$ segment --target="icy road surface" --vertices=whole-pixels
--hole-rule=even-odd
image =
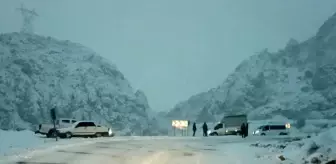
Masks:
[[[263,149],[259,149],[248,146],[252,143],[259,141],[265,142],[275,140],[280,140],[284,137],[271,138],[263,137],[251,137],[243,139],[236,136],[228,137],[142,137],[123,138],[121,137],[111,138],[98,138],[91,142],[73,144],[72,146],[64,145],[52,148],[46,148],[17,156],[9,157],[1,157],[0,163],[27,164],[94,164],[99,163],[110,164],[200,164],[223,163],[237,164],[244,163],[254,163],[263,164],[277,163],[276,155]],[[256,158],[259,154],[264,155],[270,153],[271,159],[264,159]]]

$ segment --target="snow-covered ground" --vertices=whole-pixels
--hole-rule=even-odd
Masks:
[[[250,145],[253,147],[258,147],[261,149],[267,150],[270,152],[276,152],[278,156],[282,155],[285,159],[283,163],[316,163],[314,164],[323,163],[329,161],[336,160],[336,127],[327,130],[315,136],[308,138],[293,138],[285,140],[274,141],[266,142],[257,142]],[[260,158],[269,158],[269,153],[264,155],[260,156]]]
[[[244,139],[238,136],[212,137],[174,137],[170,136],[152,137],[141,137],[137,136],[127,137],[99,138],[89,139],[83,138],[61,139],[57,142],[53,139],[49,139],[33,134],[33,132],[25,131],[16,132],[0,131],[0,148],[1,152],[0,159],[0,163],[8,163],[21,161],[25,162],[40,163],[95,163],[101,161],[107,161],[115,163],[138,164],[166,164],[170,163],[199,164],[224,162],[229,163],[251,163],[265,164],[280,163],[312,163],[319,161],[329,161],[336,158],[336,128],[332,128],[327,131],[321,133],[317,136],[309,138],[303,138],[291,136],[250,136]],[[284,162],[279,159],[280,155],[284,157]]]
[[[5,131],[0,129],[0,159],[6,157],[15,155],[28,153],[36,150],[48,148],[52,148],[53,149],[58,147],[67,146],[78,146],[78,144],[87,144],[99,141],[102,139],[96,138],[82,138],[62,139],[58,139],[57,142],[55,138],[46,138],[45,135],[34,134],[34,132],[28,130],[22,131]],[[130,136],[128,137],[113,137],[113,140],[134,140],[140,138],[140,137],[136,136]],[[141,137],[142,140],[151,139],[154,137]],[[108,139],[107,137],[103,139]]]
[[[41,149],[64,145],[71,145],[79,143],[83,143],[83,141],[87,142],[91,141],[95,141],[92,139],[80,139],[82,138],[68,140],[66,139],[59,139],[57,142],[55,139],[49,138],[44,137],[46,136],[38,135],[35,134],[31,131],[26,130],[24,131],[8,131],[0,130],[0,159],[9,156],[15,155],[22,154],[33,151],[37,149]]]
[[[79,163],[83,164],[88,163],[96,163],[102,161],[118,164],[118,163],[135,164],[169,164],[174,163],[195,164],[216,163],[225,161],[227,163],[251,163],[251,161],[261,164],[268,164],[277,159],[259,159],[255,157],[266,154],[267,150],[249,146],[249,143],[255,142],[256,138],[243,139],[235,136],[231,136],[223,138],[217,137],[170,137],[136,137],[104,138],[92,140],[85,142],[80,142],[74,141],[71,145],[65,144],[49,147],[48,149],[42,148],[29,152],[23,153],[19,156],[11,156],[5,159],[0,160],[0,163],[13,163],[17,162],[28,163]]]

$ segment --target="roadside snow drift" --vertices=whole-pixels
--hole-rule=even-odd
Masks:
[[[334,127],[311,138],[293,138],[288,140],[282,141],[278,141],[274,143],[261,143],[252,144],[251,146],[263,148],[278,152],[278,156],[283,156],[285,160],[284,161],[295,163],[304,163],[306,164],[311,163],[317,164],[324,163],[329,161],[336,160],[336,127]]]
[[[0,156],[10,154],[17,150],[22,149],[32,148],[42,144],[46,142],[43,139],[36,136],[32,132],[27,130],[23,131],[8,131],[0,130]]]

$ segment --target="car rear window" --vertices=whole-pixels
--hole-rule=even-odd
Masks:
[[[70,120],[62,120],[62,123],[70,123]]]

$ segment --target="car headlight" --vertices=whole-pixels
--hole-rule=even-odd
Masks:
[[[224,131],[227,132],[228,132],[228,130]]]
[[[112,134],[112,129],[110,127],[108,130],[108,135],[111,136]]]
[[[288,129],[292,126],[288,123],[285,125],[287,129]]]
[[[260,132],[259,130],[256,130],[255,133],[256,134]]]

